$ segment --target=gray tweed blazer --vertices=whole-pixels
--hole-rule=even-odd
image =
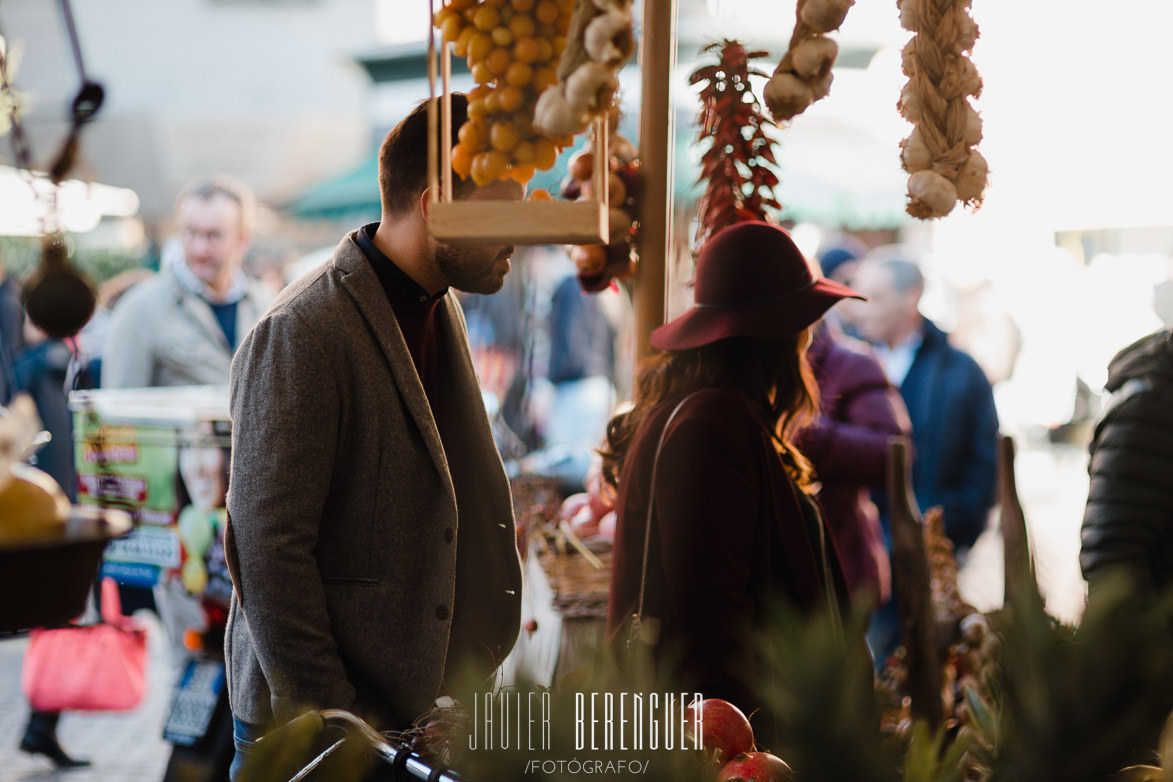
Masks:
[[[470,358],[464,316],[453,294],[442,299],[435,314],[444,387],[430,400],[425,393],[396,320],[375,273],[350,234],[339,245],[332,260],[285,289],[239,348],[231,369],[232,459],[226,552],[235,588],[226,641],[230,703],[235,717],[257,725],[280,724],[311,708],[342,708],[358,712],[386,728],[405,726],[429,706],[456,671],[487,677],[511,649],[519,632],[521,579],[508,482],[494,442]]]

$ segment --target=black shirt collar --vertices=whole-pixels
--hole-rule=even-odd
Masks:
[[[387,296],[390,301],[401,301],[406,300],[425,305],[432,305],[447,294],[449,288],[445,288],[433,295],[429,295],[425,289],[399,267],[376,246],[373,239],[379,223],[375,222],[362,226],[356,233],[356,242],[374,269]]]

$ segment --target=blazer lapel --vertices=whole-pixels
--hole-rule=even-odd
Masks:
[[[429,452],[450,493],[454,493],[444,448],[429,402],[403,336],[375,272],[351,236],[347,236],[335,251],[334,264],[342,273],[341,282],[354,300],[375,336],[391,370],[397,388],[422,435]]]
[[[494,440],[491,426],[481,393],[481,385],[473,364],[467,337],[467,328],[459,301],[450,293],[437,309],[436,315],[441,348],[446,360],[445,366],[453,373],[453,382],[446,385],[448,389],[456,390],[459,396],[455,401],[456,409],[460,410],[462,444],[478,448],[478,458],[490,458],[500,462],[501,458]]]

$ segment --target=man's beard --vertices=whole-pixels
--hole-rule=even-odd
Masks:
[[[509,258],[513,251],[512,247],[504,248],[495,255],[489,256],[489,251],[482,247],[462,247],[435,243],[434,249],[437,266],[450,286],[465,292],[479,294],[494,294],[502,288],[505,276],[496,270],[497,261]]]

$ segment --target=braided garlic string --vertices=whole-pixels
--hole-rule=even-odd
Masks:
[[[838,47],[835,41],[824,35],[839,28],[854,0],[799,0],[796,9],[796,23],[787,51],[764,89],[763,98],[775,120],[779,122],[787,121],[806,110],[811,104],[829,94],[833,78],[831,70],[837,57]]]
[[[982,139],[982,119],[970,103],[969,97],[979,97],[983,81],[969,57],[978,35],[978,29],[969,12],[971,0],[898,0],[902,27],[916,33],[902,51],[902,70],[909,78],[898,103],[899,112],[916,127],[908,138],[901,142],[902,167],[910,174],[907,213],[922,220],[946,216],[958,201],[975,208],[980,205],[989,169],[984,157],[974,148]]]
[[[635,49],[631,0],[576,0],[567,37],[567,45],[559,64],[558,83],[542,92],[535,109],[534,124],[541,131],[555,135],[576,135],[586,130],[592,120],[610,108],[619,85],[617,73]]]

